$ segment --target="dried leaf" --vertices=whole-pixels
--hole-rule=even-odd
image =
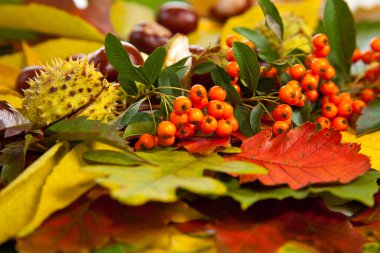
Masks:
[[[271,129],[267,129],[243,142],[241,147],[242,153],[226,158],[227,161],[236,160],[242,160],[261,165],[269,170],[268,175],[250,176],[244,175],[239,177],[241,183],[253,181],[257,179],[265,185],[276,185],[287,184],[294,190],[302,188],[311,184],[322,183],[348,183],[350,182],[370,169],[370,164],[368,156],[356,153],[360,150],[360,145],[350,143],[340,144],[341,138],[340,132],[332,129],[325,129],[318,131],[316,125],[307,123],[286,133],[280,135],[272,139]]]
[[[6,102],[0,100],[0,132],[5,131],[4,136],[5,138],[13,136],[27,131],[31,128],[33,124],[20,113]]]
[[[206,156],[209,155],[214,152],[217,148],[222,147],[226,148],[226,147],[230,146],[230,138],[207,138],[201,137],[203,138],[193,138],[187,139],[178,143],[176,147],[183,147],[188,151],[193,154],[198,154]]]

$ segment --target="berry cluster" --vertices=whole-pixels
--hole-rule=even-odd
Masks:
[[[202,135],[211,135],[215,134],[220,137],[227,137],[238,130],[238,122],[234,115],[234,109],[230,103],[225,102],[227,94],[225,90],[219,86],[214,86],[210,89],[207,98],[207,89],[203,86],[198,84],[191,87],[189,97],[184,96],[180,96],[175,99],[173,103],[173,110],[169,116],[169,121],[163,121],[157,125],[157,136],[147,134],[141,135],[135,146],[136,150],[146,150],[151,149],[158,145],[163,146],[172,146],[177,138],[182,139],[194,136],[199,132]]]

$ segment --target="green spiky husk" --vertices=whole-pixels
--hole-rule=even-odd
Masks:
[[[87,116],[90,119],[94,119],[106,121],[115,117],[117,96],[114,87],[108,83],[104,76],[85,60],[78,60],[74,61],[70,59],[69,61],[55,60],[51,66],[47,66],[44,71],[39,74],[33,79],[29,81],[30,88],[25,91],[25,96],[22,109],[23,114],[32,122],[41,126],[46,126],[69,115]]]

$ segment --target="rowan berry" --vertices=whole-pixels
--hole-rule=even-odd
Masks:
[[[223,101],[224,112],[223,117],[224,119],[228,119],[232,117],[234,115],[234,111],[233,107],[230,103],[224,102]]]
[[[345,131],[348,127],[348,122],[346,118],[344,117],[334,117],[336,118],[332,119],[331,126],[336,129],[341,131]]]
[[[270,78],[274,78],[277,74],[278,72],[276,68],[275,67],[271,67],[270,69],[265,71],[264,73],[264,77]]]
[[[357,48],[356,48],[353,53],[352,58],[352,62],[354,62],[354,63],[360,60],[361,58],[361,53],[359,49]]]
[[[188,112],[192,106],[192,103],[190,99],[184,96],[179,96],[174,100],[173,107],[176,113],[177,112],[179,114],[184,114]]]
[[[240,85],[235,83],[236,84],[232,84],[235,89],[240,96],[241,94],[241,90]]]
[[[374,55],[373,51],[368,50],[368,51],[363,52],[361,56],[362,61],[367,64],[371,63],[373,59],[373,55]]]
[[[317,90],[310,90],[306,92],[306,95],[308,99],[309,99],[311,103],[315,102],[318,99],[319,95],[319,94]]]
[[[239,77],[239,73],[240,69],[236,61],[231,61],[233,62],[229,62],[226,68],[227,72],[227,74],[231,77],[236,78],[234,77]]]
[[[330,65],[330,66],[327,67],[324,74],[320,76],[323,78],[321,79],[328,80],[329,80],[335,77],[336,71],[335,73],[335,69],[334,67]]]
[[[177,127],[187,124],[189,120],[188,119],[188,114],[184,113],[185,114],[178,114],[177,112],[173,111],[172,111],[169,116],[170,122],[171,122]]]
[[[318,86],[318,79],[315,75],[309,74],[304,74],[306,75],[302,78],[301,83],[302,88],[304,91],[308,91],[315,90]]]
[[[220,120],[218,120],[217,125],[217,129],[216,127],[215,133],[220,137],[226,137],[230,135],[231,135],[232,131],[232,126],[228,120],[222,119]]]
[[[141,150],[149,150],[154,148],[155,146],[155,137],[152,135],[148,134],[144,134],[140,136],[138,141],[140,146]]]
[[[231,34],[227,36],[226,43],[228,47],[232,47],[234,42],[238,42],[239,41],[239,37],[238,39],[237,35],[233,34]]]
[[[343,117],[347,117],[351,115],[353,111],[353,107],[352,107],[351,103],[345,101],[341,101],[338,105],[337,107],[338,109],[338,115]]]
[[[200,102],[197,102],[193,103],[193,108],[203,109],[206,105],[207,107],[208,102],[208,98],[207,97],[203,98]]]
[[[173,137],[166,138],[162,137],[158,137],[158,142],[160,146],[167,146],[165,147],[172,146],[174,143],[176,138],[174,137],[176,136],[171,136]]]
[[[361,99],[365,102],[367,103],[373,101],[375,98],[375,93],[373,89],[371,88],[365,88],[361,90],[360,95]]]
[[[255,47],[253,42],[249,41],[243,41],[243,43],[250,47],[252,49],[256,48]]]
[[[279,105],[278,105],[273,109],[272,114],[273,118],[277,121],[284,121],[290,118],[291,118],[292,114],[292,108],[287,104],[281,104]]]
[[[317,58],[313,60],[310,67],[313,73],[319,75],[323,75],[326,71],[329,65],[329,62],[324,58]]]
[[[314,46],[319,49],[323,48],[324,46],[328,45],[328,38],[325,34],[319,33],[320,34],[316,34],[313,38],[312,41]]]
[[[322,106],[322,115],[325,117],[330,118],[330,119],[335,117],[336,116],[338,111],[336,105],[332,103],[327,103],[323,105]]]
[[[321,116],[319,116],[316,120],[316,122],[320,124],[320,125],[322,129],[328,128],[327,129],[331,127],[331,122],[328,118]]]
[[[216,130],[217,126],[217,120],[212,116],[208,115],[204,117],[200,126],[200,130],[204,133],[206,134],[210,134],[214,132]]]
[[[209,102],[207,106],[207,111],[209,115],[214,117],[218,119],[219,118],[221,118],[224,114],[224,106],[222,102],[218,100],[213,100]]]
[[[206,89],[203,85],[197,84],[191,87],[189,96],[191,101],[194,103],[198,103],[203,99],[207,97],[207,93]]]
[[[187,114],[188,118],[188,122],[190,122],[192,124],[196,124],[201,122],[203,118],[203,114],[201,110],[197,108],[191,108]]]
[[[334,94],[339,91],[338,87],[336,86],[334,82],[330,81],[323,83],[320,88],[321,93],[327,96],[330,95]]]
[[[182,139],[185,138],[189,137],[191,134],[192,129],[191,128],[189,124],[187,124],[182,126],[178,128],[177,129],[177,130],[175,134],[175,137],[178,138]]]
[[[370,43],[370,46],[372,50],[376,52],[380,52],[380,38],[378,37],[376,37],[372,39]]]
[[[279,96],[282,101],[291,105],[295,105],[298,101],[299,97],[298,99],[299,92],[298,89],[288,85],[284,85],[286,86],[282,86],[279,91]]]
[[[232,48],[228,48],[230,49],[227,49],[226,55],[226,59],[230,62],[235,61],[234,53]]]
[[[328,56],[330,52],[330,45],[326,44],[328,45],[326,45],[322,48],[315,48],[316,50],[315,49],[314,53],[317,58],[324,58]]]
[[[338,105],[342,100],[342,98],[339,92],[336,92],[336,93],[329,95],[329,99],[330,103],[332,103],[336,105]]]
[[[214,86],[210,88],[209,92],[209,96],[210,100],[215,100],[224,101],[227,95],[226,90],[220,86]]]
[[[172,122],[168,121],[164,121],[160,123],[159,124],[157,127],[157,133],[158,137],[163,138],[170,138],[174,136],[176,131],[176,127]]]
[[[301,95],[298,102],[297,102],[296,106],[298,107],[302,107],[306,105],[307,99],[306,94],[305,96],[302,92]]]
[[[362,112],[361,111],[366,105],[366,104],[363,100],[357,99],[359,100],[355,100],[352,105],[353,109],[353,112],[358,114]]]
[[[306,68],[301,64],[297,64],[293,65],[290,69],[290,76],[295,79],[298,80],[302,78],[305,74],[306,72]]]
[[[287,122],[283,121],[275,121],[275,122],[272,127],[272,132],[273,130],[274,135],[278,135],[284,132],[289,128],[289,124]]]
[[[229,121],[229,122],[232,127],[232,132],[236,132],[238,130],[239,126],[237,119],[234,117],[229,118],[227,121]]]

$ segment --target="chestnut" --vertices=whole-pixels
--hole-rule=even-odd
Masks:
[[[211,16],[216,19],[223,22],[227,19],[233,16],[236,16],[241,14],[248,10],[253,4],[255,2],[252,0],[233,0],[235,1],[227,0],[219,0],[213,7],[210,12],[211,12]]]
[[[158,47],[165,45],[172,36],[172,33],[166,28],[154,22],[143,22],[134,26],[131,33],[129,38],[130,42],[140,50],[145,53],[149,54],[155,50]]]
[[[44,71],[44,67],[43,66],[35,65],[31,65],[33,66],[28,66],[22,69],[17,79],[16,84],[16,91],[22,94],[24,94],[24,90],[28,89],[30,87],[27,81],[34,78],[38,72]]]
[[[178,33],[187,34],[196,30],[197,29],[199,17],[194,8],[188,3],[175,1],[171,1],[164,4],[160,7],[157,17],[157,22],[162,25],[169,29],[173,33]]]
[[[88,59],[89,63],[93,63],[96,68],[105,76],[106,76],[107,81],[112,82],[117,82],[118,78],[118,73],[114,68],[109,62],[106,56],[105,48],[103,47],[93,53],[89,54]],[[143,57],[138,49],[130,43],[123,41],[121,43],[128,53],[132,63],[135,65],[143,65],[144,63]]]

